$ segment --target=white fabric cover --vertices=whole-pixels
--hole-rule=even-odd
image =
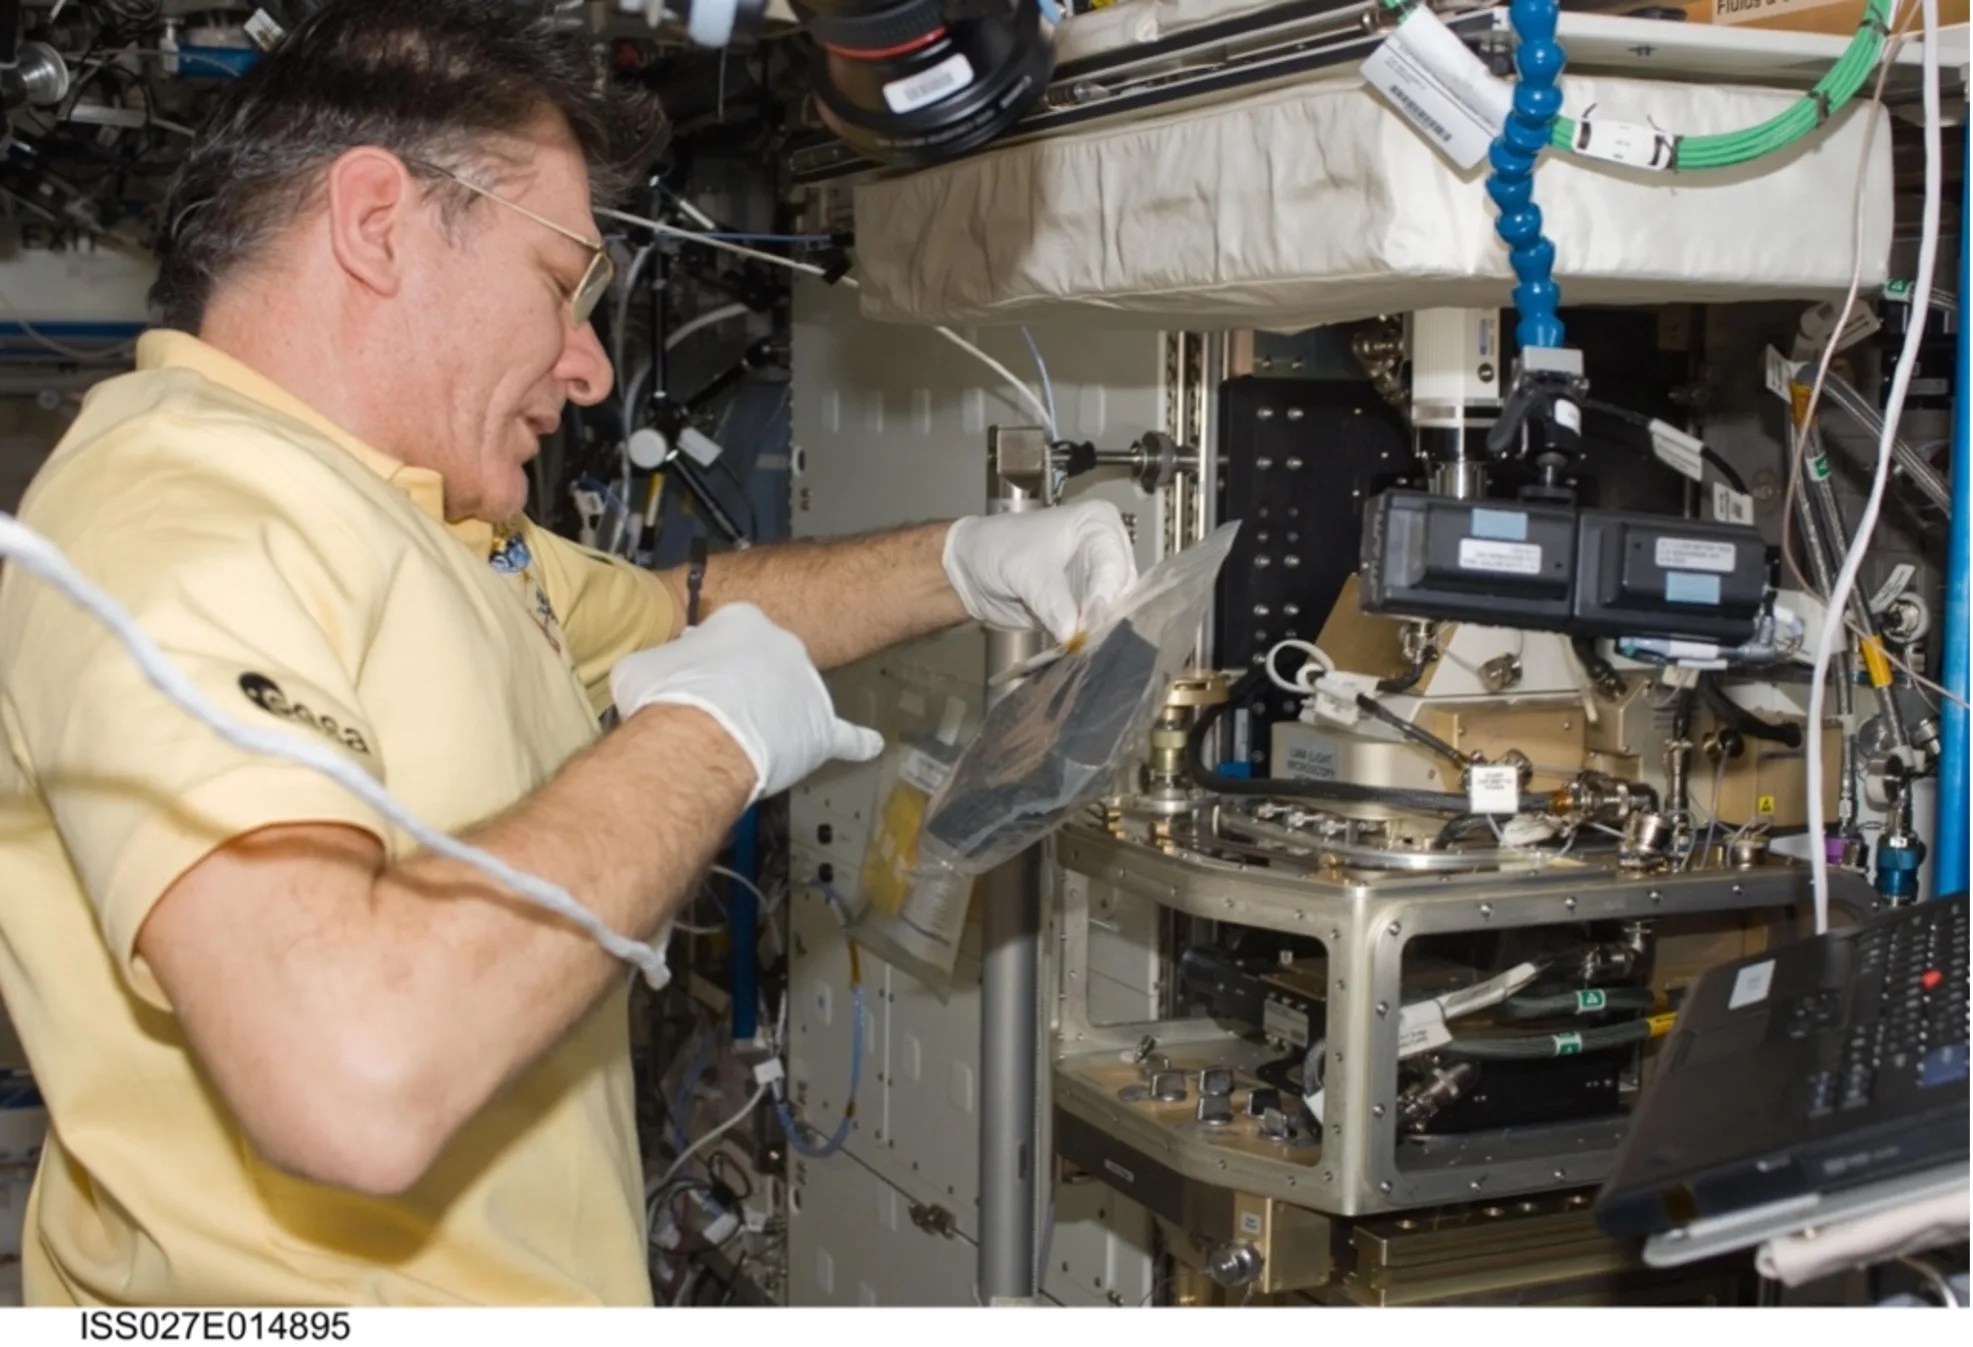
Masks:
[[[1155,327],[1292,329],[1432,306],[1507,306],[1513,281],[1480,170],[1459,175],[1409,125],[1350,75],[1077,136],[1036,142],[856,188],[855,211],[863,313],[874,319],[922,323],[1016,323],[1096,314]],[[1853,263],[1853,205],[1866,119],[1854,104],[1821,133],[1782,155],[1722,173],[1654,174],[1549,154],[1537,173],[1536,195],[1557,248],[1566,304],[1816,297],[1846,289]],[[1603,77],[1567,78],[1567,107],[1693,134],[1743,129],[1788,106],[1795,93]],[[1880,115],[1869,147],[1863,235],[1864,285],[1885,279],[1893,216],[1888,124]]]

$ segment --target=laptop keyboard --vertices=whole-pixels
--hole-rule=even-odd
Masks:
[[[1968,906],[1965,902],[1918,903],[1872,923],[1856,937],[1854,976],[1848,1022],[1834,1066],[1814,1073],[1806,1084],[1806,1112],[1811,1119],[1864,1108],[1887,1092],[1921,1088],[1965,1077],[1968,1036]],[[1790,1036],[1804,1038],[1835,1024],[1842,1015],[1842,992],[1826,991],[1797,1002],[1788,1029]]]

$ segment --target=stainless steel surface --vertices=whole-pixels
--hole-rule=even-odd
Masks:
[[[1040,1167],[1037,1104],[1038,1009],[1041,852],[1032,847],[983,878],[981,900],[983,946],[980,1093],[980,1293],[989,1305],[1030,1303],[1035,1296],[1037,1172]],[[993,512],[1020,512],[1048,505],[1054,479],[1046,435],[1038,430],[994,430],[989,437],[988,497]],[[988,679],[1040,652],[1041,634],[989,631],[985,673]],[[1014,691],[1010,685],[989,694],[996,700]]]
[[[1481,499],[1486,492],[1488,480],[1488,467],[1486,462],[1478,457],[1462,456],[1457,458],[1433,460],[1430,466],[1430,488],[1433,495],[1463,500]]]
[[[1592,922],[1651,923],[1662,932],[1685,918],[1791,910],[1806,899],[1806,871],[1791,864],[1653,875],[1630,873],[1612,863],[1558,863],[1538,872],[1472,875],[1401,874],[1322,865],[1313,859],[1263,865],[1258,859],[1217,859],[1184,850],[1175,839],[1156,847],[1077,824],[1057,836],[1056,855],[1065,872],[1062,940],[1065,970],[1088,969],[1090,905],[1144,900],[1197,918],[1315,937],[1326,949],[1326,1094],[1322,1134],[1295,1142],[1268,1136],[1254,1117],[1206,1130],[1186,1111],[1173,1115],[1149,1101],[1121,1101],[1117,1087],[1136,1080],[1135,1046],[1148,1035],[1177,1070],[1234,1067],[1236,1108],[1256,1069],[1281,1055],[1203,1020],[1101,1026],[1089,1018],[1087,975],[1064,980],[1055,1108],[1179,1179],[1225,1186],[1333,1215],[1352,1216],[1593,1184],[1608,1172],[1624,1122],[1617,1117],[1401,1142],[1398,1123],[1397,1013],[1407,944],[1425,936]],[[1857,875],[1837,875],[1832,880],[1838,907],[1867,911],[1875,897]]]

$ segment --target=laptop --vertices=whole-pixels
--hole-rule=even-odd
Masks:
[[[1709,971],[1691,988],[1657,1069],[1636,1108],[1612,1172],[1592,1208],[1600,1228],[1615,1237],[1650,1237],[1763,1210],[1807,1210],[1850,1194],[1882,1192],[1903,1180],[1957,1169],[1962,1183],[1968,1154],[1968,902],[1964,895],[1901,907],[1846,928]]]

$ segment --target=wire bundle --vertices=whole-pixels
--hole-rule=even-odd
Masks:
[[[1758,125],[1735,132],[1673,137],[1673,169],[1698,170],[1732,167],[1778,152],[1815,132],[1853,99],[1875,70],[1890,32],[1891,0],[1868,0],[1861,23],[1844,54],[1809,92],[1783,112]],[[1550,143],[1556,149],[1571,150],[1578,130],[1576,120],[1561,116],[1555,121]],[[1519,31],[1519,2],[1513,6]]]

